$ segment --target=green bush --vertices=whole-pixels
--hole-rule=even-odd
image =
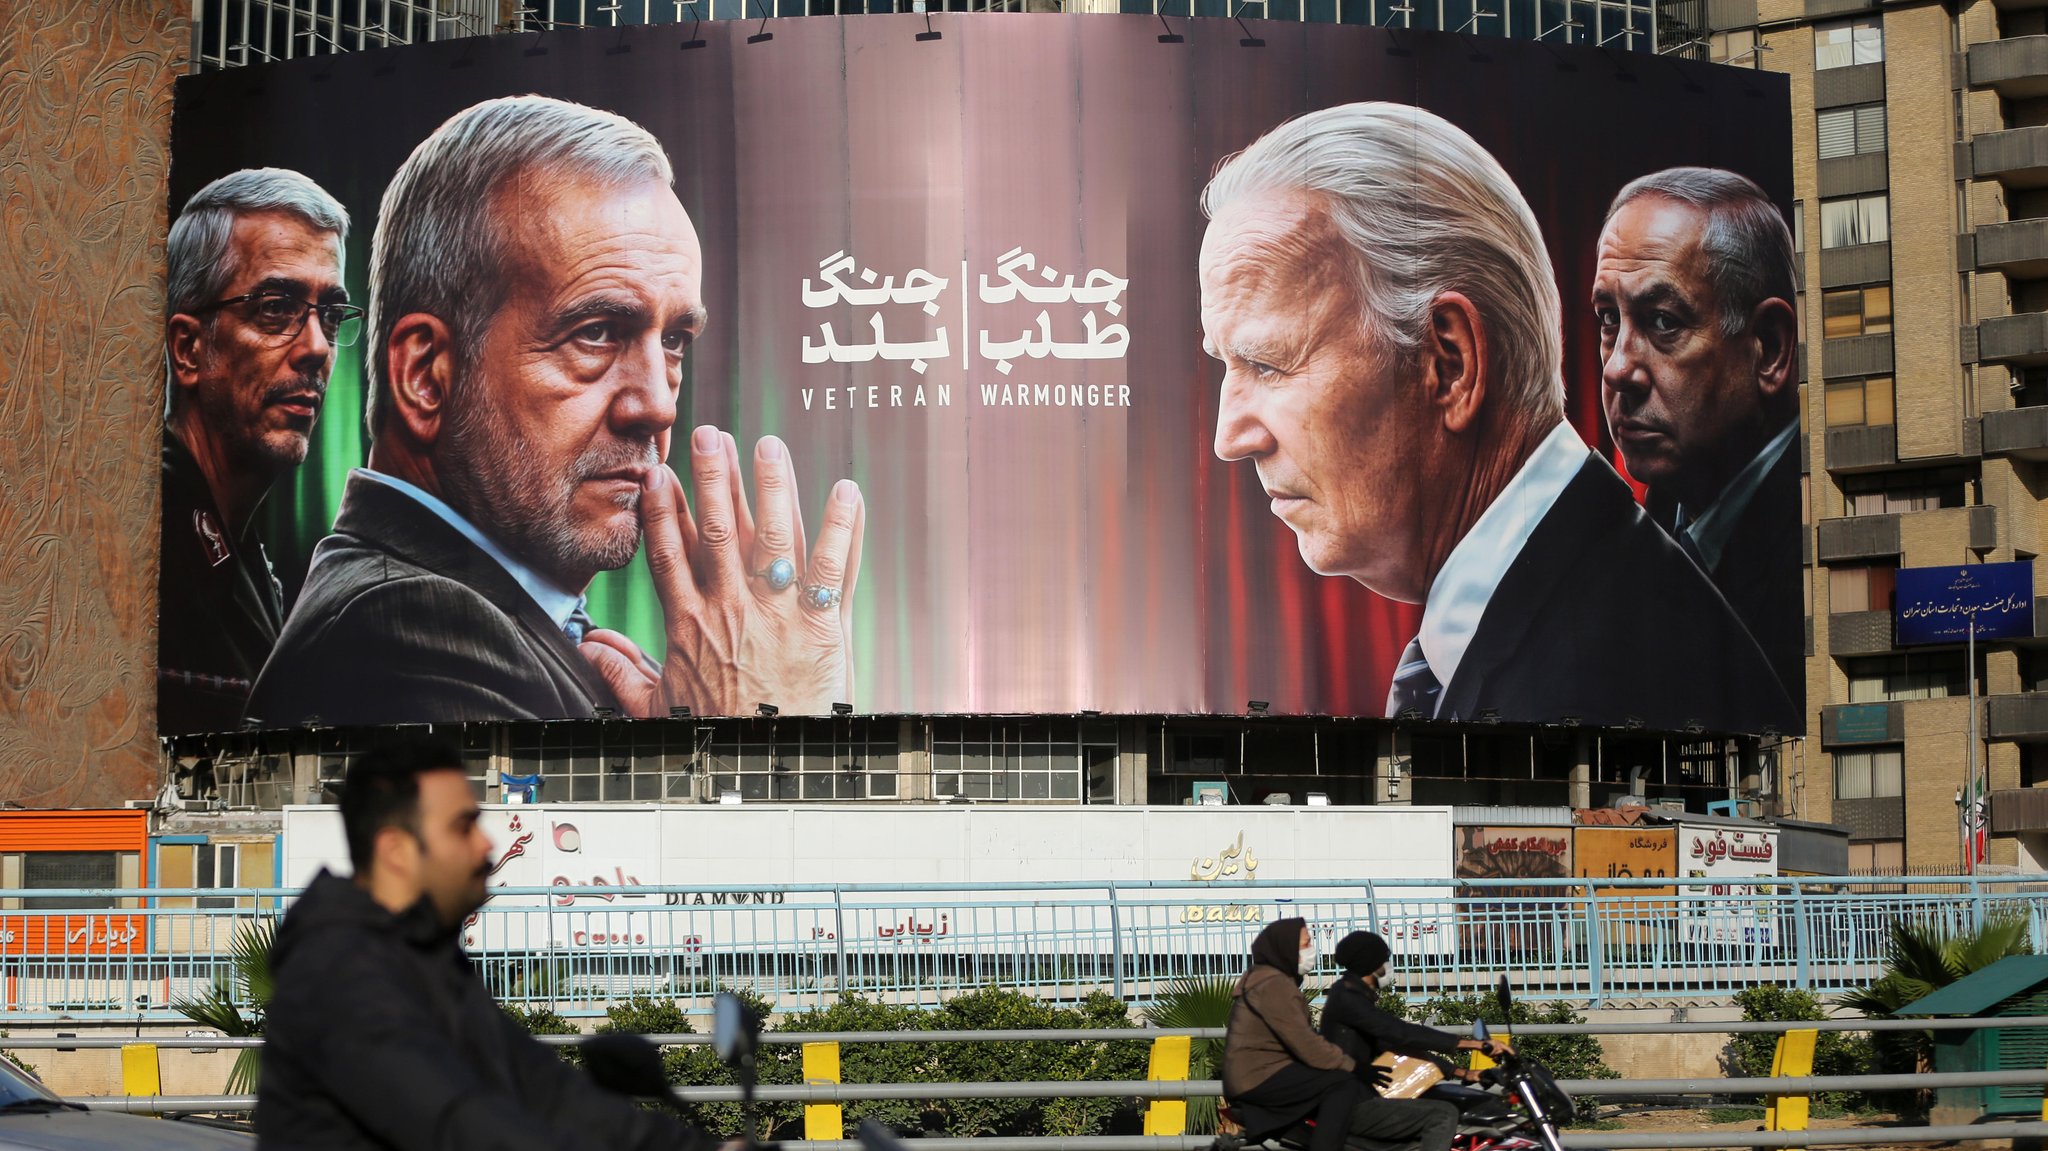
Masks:
[[[947,1082],[1011,1082],[1041,1080],[1106,1080],[1143,1078],[1149,1046],[1142,1041],[1082,1043],[1046,1042],[945,1043],[933,1045],[934,1078]],[[1077,1136],[1103,1133],[1119,1118],[1136,1116],[1136,1103],[1130,1098],[980,1099],[959,1098],[946,1101],[941,1110],[947,1135],[955,1138],[1035,1134]],[[1074,1008],[1056,1007],[1019,992],[990,987],[951,999],[934,1014],[933,1027],[940,1030],[1051,1029],[1129,1027],[1128,1006],[1099,992]]]
[[[1514,1038],[1515,1049],[1544,1063],[1558,1079],[1609,1079],[1621,1076],[1605,1062],[1603,1048],[1595,1035],[1528,1035]],[[1484,1019],[1496,1039],[1508,1039],[1504,1020],[1493,996],[1438,996],[1413,1008],[1414,1017],[1438,1027],[1465,1032],[1474,1020]],[[1514,1004],[1513,1024],[1584,1024],[1584,1018],[1564,1002],[1535,1003],[1518,999]]]
[[[1746,988],[1735,996],[1745,1021],[1817,1021],[1831,1018],[1826,1005],[1812,993],[1771,985]],[[1812,1074],[1826,1076],[1866,1074],[1870,1070],[1871,1050],[1868,1034],[1822,1031],[1817,1037]],[[1730,1077],[1770,1077],[1779,1033],[1748,1033],[1731,1036],[1722,1056],[1723,1068]],[[1823,1114],[1862,1109],[1868,1102],[1860,1092],[1834,1091],[1816,1093],[1812,1098],[1816,1110]]]
[[[932,1029],[932,1013],[916,1008],[877,1002],[850,992],[832,1005],[785,1017],[778,1030],[784,1032],[900,1032]],[[919,1042],[841,1044],[841,1080],[848,1083],[918,1083],[935,1081],[931,1045]],[[848,1101],[842,1108],[849,1132],[867,1117],[897,1131],[922,1131],[937,1125],[936,1104],[915,1100]]]

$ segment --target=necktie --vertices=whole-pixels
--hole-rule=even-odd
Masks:
[[[588,614],[583,603],[580,602],[563,625],[564,632],[572,642],[580,644],[585,636],[594,626],[592,619]]]
[[[1386,715],[1395,718],[1408,708],[1415,708],[1424,719],[1435,715],[1442,687],[1421,651],[1419,636],[1409,642],[1403,652],[1390,686]]]
[[[1704,573],[1707,569],[1707,565],[1690,531],[1692,521],[1681,506],[1675,514],[1673,533],[1680,548]]]

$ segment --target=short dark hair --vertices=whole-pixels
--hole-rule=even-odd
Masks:
[[[373,864],[376,838],[385,827],[399,827],[419,837],[419,777],[424,773],[447,770],[462,771],[462,757],[452,745],[442,741],[409,741],[376,747],[357,756],[346,772],[341,791],[340,808],[352,863],[357,875],[365,875]]]

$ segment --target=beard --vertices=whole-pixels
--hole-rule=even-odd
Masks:
[[[639,550],[638,519],[579,522],[572,506],[580,486],[588,479],[627,467],[654,467],[661,462],[656,442],[623,440],[604,434],[565,466],[552,467],[546,455],[504,417],[485,389],[463,381],[451,390],[449,422],[442,436],[440,482],[450,504],[514,554],[553,573],[585,573],[623,568]],[[637,511],[638,491],[614,497],[615,506],[628,513]]]

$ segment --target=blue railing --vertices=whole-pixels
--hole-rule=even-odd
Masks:
[[[1468,880],[972,883],[663,887],[503,888],[463,929],[466,946],[495,993],[507,1002],[585,1015],[637,994],[696,1001],[722,985],[748,987],[786,1011],[825,1005],[848,991],[900,1002],[935,1003],[960,990],[996,984],[1069,1000],[1098,989],[1142,1005],[1174,978],[1238,974],[1252,936],[1269,920],[1296,914],[1312,922],[1327,954],[1342,933],[1365,927],[1388,937],[1408,996],[1478,993],[1505,971],[1525,996],[1587,1004],[1721,997],[1766,982],[1830,994],[1865,984],[1881,970],[1892,924],[1904,921],[1960,928],[2005,915],[2024,918],[2037,949],[2048,949],[2048,876],[1886,879]],[[36,891],[38,905],[73,904],[77,910],[0,910],[0,1024],[57,1018],[172,1019],[172,1005],[232,976],[232,943],[253,922],[278,916],[296,893],[284,889]]]

